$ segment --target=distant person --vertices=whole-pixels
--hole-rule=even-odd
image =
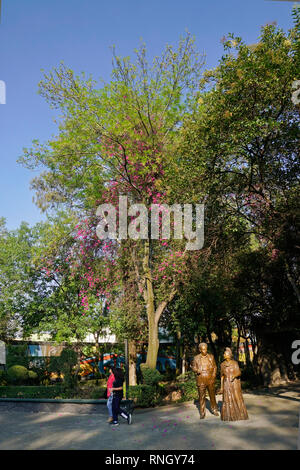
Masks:
[[[226,348],[224,354],[224,360],[221,365],[221,388],[223,396],[223,399],[221,411],[221,420],[226,421],[248,420],[248,416],[242,393],[240,377],[241,373],[238,363],[232,358],[232,352],[230,348]]]
[[[109,372],[110,374],[107,383],[107,406],[109,414],[109,417],[107,421],[108,423],[112,423],[113,421],[112,403],[113,397],[112,393],[110,391],[113,385],[113,383],[115,380],[115,378],[111,368],[110,367]]]
[[[132,419],[131,414],[126,412],[120,408],[120,404],[123,397],[123,390],[124,374],[120,368],[115,367],[115,368],[111,369],[115,379],[112,386],[109,390],[113,397],[112,400],[112,408],[113,420],[111,423],[112,426],[118,426],[119,424],[118,419],[118,415],[120,415],[127,420],[128,424],[131,424]]]

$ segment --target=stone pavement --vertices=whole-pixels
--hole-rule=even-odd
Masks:
[[[107,416],[106,406],[101,404],[101,411],[96,414],[84,414],[83,407],[79,413],[74,407],[73,411],[37,412],[1,406],[0,423],[0,450],[107,450],[237,450],[242,449],[275,450],[297,449],[300,403],[300,383],[243,394],[250,418],[246,421],[232,422],[223,422],[208,411],[205,419],[200,421],[197,406],[193,402],[161,407],[149,410],[135,410],[131,427],[120,417],[120,426],[113,430],[106,422]],[[219,406],[221,403],[221,396],[217,396]]]

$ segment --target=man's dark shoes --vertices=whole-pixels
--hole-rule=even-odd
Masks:
[[[215,416],[219,416],[219,414],[218,410],[212,410],[212,412]]]
[[[205,418],[205,414],[200,414],[200,419],[204,419]]]

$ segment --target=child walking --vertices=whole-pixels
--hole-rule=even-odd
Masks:
[[[113,420],[111,423],[112,426],[119,426],[118,417],[119,413],[123,418],[127,420],[128,424],[130,425],[132,421],[131,413],[126,412],[120,408],[120,404],[123,397],[123,390],[124,374],[120,368],[113,368],[112,371],[115,379],[110,390],[113,396],[112,401],[112,410]]]

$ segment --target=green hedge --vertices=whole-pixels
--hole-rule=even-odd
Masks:
[[[4,370],[0,370],[0,386],[3,385],[7,385],[8,379],[7,374]]]
[[[106,398],[106,387],[99,387],[92,391],[91,395],[91,399],[97,399]]]
[[[70,398],[62,395],[67,395],[63,391],[62,387],[57,385],[53,385],[51,386],[0,386],[0,398],[54,398],[58,397],[63,398]]]
[[[161,404],[164,398],[167,394],[170,388],[169,384],[165,383],[160,383],[156,386],[143,384],[129,387],[129,398],[134,400],[136,406],[141,407],[151,407],[156,406]],[[174,390],[181,390],[182,394],[182,398],[179,401],[183,402],[198,399],[198,392],[195,380],[187,380],[186,382],[177,384],[176,387],[174,385]]]
[[[136,406],[143,407],[152,407],[161,403],[162,397],[160,393],[159,388],[154,386],[144,384],[142,385],[130,386],[128,392],[129,398],[134,400]]]
[[[52,399],[56,398],[67,399],[75,398],[90,399],[96,399],[105,398],[106,388],[102,387],[93,388],[87,393],[83,393],[80,389],[76,391],[66,390],[62,384],[57,385],[41,386],[0,386],[0,398],[39,398]]]

